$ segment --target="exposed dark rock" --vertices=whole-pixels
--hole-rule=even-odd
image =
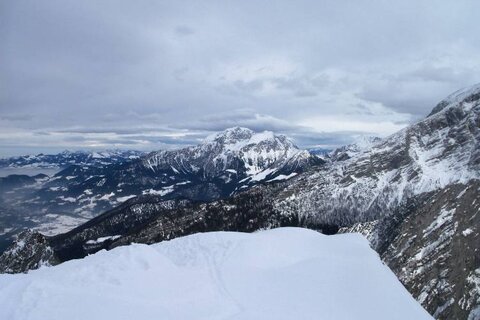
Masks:
[[[60,263],[57,258],[46,237],[39,233],[31,230],[26,230],[20,234],[12,246],[3,253],[0,257],[0,272],[5,273],[17,273],[24,272],[44,266],[50,266]]]

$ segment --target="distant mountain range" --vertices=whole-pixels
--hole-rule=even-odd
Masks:
[[[110,188],[129,177],[131,186],[143,186],[142,195],[133,198],[66,233],[49,238],[31,230],[22,234],[15,244],[0,257],[0,269],[4,272],[20,272],[47,264],[52,265],[107,249],[134,243],[154,243],[194,233],[220,230],[249,232],[283,226],[301,226],[327,233],[361,232],[369,239],[372,246],[410,292],[436,319],[477,319],[480,313],[480,230],[480,84],[457,92],[439,103],[428,117],[384,139],[369,139],[360,144],[344,147],[334,151],[324,158],[299,150],[285,138],[278,138],[272,134],[256,134],[247,129],[233,128],[206,140],[202,145],[173,152],[154,153],[118,166],[114,174],[98,171],[95,184],[81,185],[80,190],[102,190],[103,184]],[[87,177],[87,170],[70,167],[67,172],[45,185],[60,180],[70,189],[68,181]],[[163,189],[171,179],[171,189]],[[130,185],[121,186],[130,192]],[[77,197],[70,195],[77,202]]]
[[[81,165],[86,166],[90,165],[97,166],[102,166],[117,163],[124,162],[128,160],[136,159],[145,154],[144,152],[131,150],[107,150],[98,152],[88,151],[77,151],[73,152],[69,151],[65,151],[57,154],[49,155],[44,154],[17,156],[18,157],[0,158],[0,170],[9,168],[12,169],[30,168],[45,169],[63,169],[71,165]]]
[[[163,199],[186,199],[198,201],[208,201],[226,197],[260,183],[273,183],[291,178],[312,166],[324,163],[319,157],[312,155],[307,151],[298,149],[287,137],[269,132],[256,133],[249,129],[236,127],[211,136],[199,145],[171,151],[161,151],[144,154],[135,151],[79,152],[66,152],[56,155],[27,156],[2,160],[6,166],[19,168],[32,167],[50,168],[67,166],[51,177],[41,174],[33,176],[21,175],[11,175],[0,179],[0,243],[3,238],[5,245],[15,234],[26,227],[33,228],[50,235],[66,231],[97,215],[118,205],[130,198],[142,195],[156,195]]]

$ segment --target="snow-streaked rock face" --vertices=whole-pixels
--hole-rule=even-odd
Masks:
[[[338,148],[327,154],[325,158],[327,161],[334,162],[343,161],[354,157],[360,153],[370,150],[375,144],[380,142],[382,138],[376,137],[362,136],[357,139],[353,144],[348,145]]]
[[[473,310],[480,306],[480,267],[479,256],[480,232],[480,180],[466,184],[454,184],[424,195],[420,198],[423,204],[412,208],[410,213],[397,226],[395,231],[396,235],[382,253],[382,258],[394,271],[418,301],[428,308],[435,319],[468,319]]]
[[[421,121],[381,141],[375,143],[371,148],[358,153],[351,158],[336,162],[315,174],[304,175],[302,179],[298,179],[288,187],[289,192],[295,192],[295,197],[278,202],[278,210],[287,213],[295,212],[306,218],[322,220],[341,225],[347,225],[358,222],[371,221],[391,214],[410,197],[443,188],[453,183],[465,183],[480,178],[480,95],[478,100],[471,101],[468,95],[463,102],[457,102]]]
[[[249,182],[275,178],[282,171],[291,171],[296,168],[304,168],[312,158],[308,151],[298,149],[288,138],[282,135],[276,135],[272,132],[267,131],[258,133],[246,128],[234,127],[206,138],[204,142],[196,146],[173,151],[162,151],[154,153],[145,158],[143,162],[146,167],[154,171],[170,169],[183,174],[195,174],[200,172],[205,179],[210,178],[221,177],[227,180],[237,180],[239,176],[242,183],[239,187]]]
[[[50,266],[58,263],[59,262],[54,253],[53,249],[50,247],[46,237],[39,233],[31,230],[27,230],[18,235],[15,244],[16,245],[11,247],[3,253],[0,259],[0,270],[9,273],[17,273],[26,270],[39,268],[43,266]]]
[[[154,245],[133,245],[99,253],[81,260],[76,260],[51,268],[44,268],[27,274],[0,276],[0,302],[2,315],[11,320],[22,319],[146,319],[327,319],[332,320],[373,319],[432,319],[409,294],[360,235],[325,236],[311,230],[292,228],[283,228],[251,234],[224,232],[197,234]]]
[[[474,104],[470,103],[474,103],[480,99],[480,83],[475,85],[461,89],[453,93],[439,103],[437,105],[428,116],[431,116],[445,109],[453,107],[457,107],[459,106],[468,109]]]
[[[370,222],[358,223],[349,228],[342,228],[341,232],[359,232],[365,235],[373,244],[377,244],[377,250],[387,265],[391,268],[414,297],[438,319],[476,319],[473,315],[480,306],[479,265],[478,257],[480,230],[480,180],[473,180],[466,184],[456,184],[411,198],[406,206],[391,217]]]

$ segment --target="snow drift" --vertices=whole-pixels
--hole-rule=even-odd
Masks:
[[[229,232],[217,232],[197,234],[149,246],[136,244],[98,253],[80,260],[73,260],[58,266],[36,270],[26,274],[0,275],[0,313],[4,319],[251,319],[431,319],[427,312],[412,298],[389,269],[382,262],[363,237],[357,234],[326,236],[310,230],[295,228],[281,228],[252,234]]]

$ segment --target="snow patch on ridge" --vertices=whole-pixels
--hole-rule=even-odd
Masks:
[[[193,235],[149,246],[137,244],[101,252],[83,259],[69,261],[55,267],[38,269],[27,274],[0,275],[0,300],[2,304],[2,315],[11,320],[24,319],[70,319],[74,317],[85,319],[158,319],[159,315],[167,319],[317,319],[320,315],[326,319],[336,320],[359,319],[377,320],[432,319],[410,295],[372,249],[364,238],[356,234],[325,236],[311,230],[295,228],[282,228],[250,234],[230,232],[216,232]]]

